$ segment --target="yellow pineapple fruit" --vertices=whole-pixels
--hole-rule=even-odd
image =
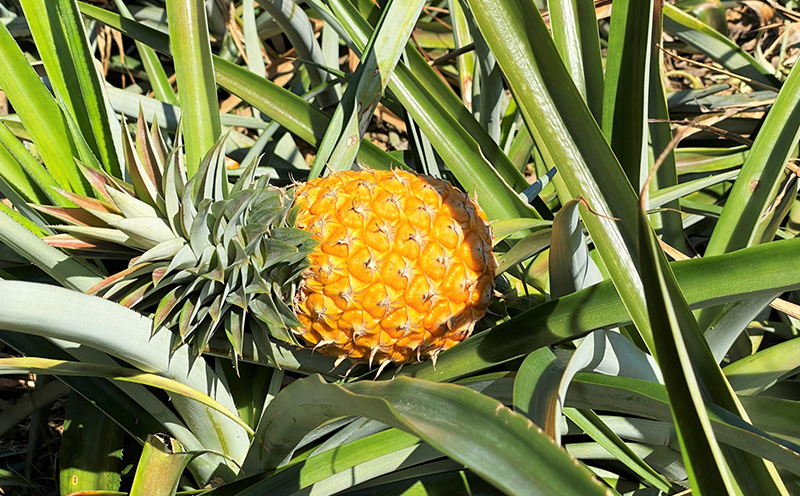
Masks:
[[[39,207],[41,211],[64,221],[61,234],[46,238],[49,243],[97,258],[129,258],[128,266],[89,290],[153,317],[154,329],[167,326],[201,353],[217,330],[223,330],[238,357],[242,352],[245,332],[251,332],[256,344],[267,357],[271,338],[299,344],[298,337],[323,353],[355,362],[400,363],[433,357],[466,338],[489,305],[496,261],[491,251],[491,232],[483,212],[469,197],[444,181],[400,171],[337,172],[288,189],[272,187],[264,177],[255,178],[255,163],[247,167],[234,185],[228,185],[222,141],[207,154],[194,177],[187,181],[182,153],[167,150],[156,126],[148,131],[141,119],[135,140],[127,133],[122,134],[130,185],[93,168],[82,168],[98,198],[64,193],[78,208]]]
[[[295,298],[295,309],[303,326],[294,331],[309,344],[329,355],[358,361],[402,363],[431,357],[468,337],[477,321],[483,316],[490,301],[496,261],[491,251],[491,233],[483,211],[466,195],[443,180],[415,175],[400,170],[380,171],[338,172],[300,185],[295,191],[295,203],[300,208],[295,226],[312,233],[318,244],[308,258],[312,266],[305,270]]]

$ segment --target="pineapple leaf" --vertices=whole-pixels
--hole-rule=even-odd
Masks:
[[[498,256],[498,260],[500,263],[495,271],[495,276],[499,276],[513,266],[524,261],[548,248],[550,244],[552,229],[548,228],[535,231],[516,243],[510,250],[505,253]]]
[[[135,142],[137,153],[141,159],[141,163],[143,167],[143,171],[146,175],[147,179],[155,186],[160,185],[164,171],[164,161],[166,154],[164,149],[158,153],[156,152],[157,142],[154,142],[151,135],[147,128],[142,109],[140,106],[139,115],[137,121]],[[154,116],[153,128],[157,129],[157,122]]]
[[[96,294],[102,291],[105,291],[114,284],[124,280],[128,280],[133,277],[134,278],[144,273],[150,272],[146,269],[152,265],[149,263],[145,263],[143,264],[133,264],[124,270],[110,276],[104,279],[90,288],[86,290],[86,294]]]
[[[75,160],[81,172],[94,189],[100,196],[101,199],[111,203],[113,200],[107,191],[107,187],[111,186],[130,195],[134,195],[133,187],[127,183],[116,177],[109,175],[103,170],[91,167],[79,161]]]
[[[101,221],[94,215],[81,208],[56,207],[32,204],[31,207],[41,212],[51,216],[61,221],[74,225],[78,225],[98,227],[102,227],[106,224]]]
[[[241,356],[243,349],[244,336],[246,319],[246,311],[242,308],[235,308],[225,314],[226,318],[224,325],[225,332],[228,337],[229,341],[232,345],[234,350],[234,356]]]
[[[169,273],[175,270],[183,270],[194,266],[198,263],[198,259],[191,247],[186,243],[177,253],[171,261],[167,271]]]
[[[232,194],[236,193],[243,190],[247,188],[254,182],[256,169],[260,161],[260,157],[258,157],[249,163],[241,175],[232,188],[230,192]]]
[[[130,236],[116,229],[98,227],[84,226],[68,226],[52,226],[56,229],[69,233],[87,237],[93,239],[115,243],[123,246],[130,247],[142,250],[146,250],[152,247],[148,242],[135,236]]]
[[[311,234],[307,231],[300,229],[288,227],[276,228],[270,231],[271,238],[277,241],[288,244],[288,245],[297,246],[302,244],[311,238]]]
[[[290,244],[279,241],[275,239],[267,238],[263,238],[262,242],[264,257],[259,267],[262,271],[270,268],[278,263],[286,261],[292,256],[298,254],[298,248]]]
[[[205,249],[211,245],[211,232],[209,226],[210,211],[212,203],[212,199],[203,199],[198,206],[197,213],[194,218],[189,231],[190,235],[189,242],[195,254],[202,259],[202,255]]]
[[[123,149],[128,173],[130,174],[135,193],[137,197],[152,207],[157,207],[158,204],[157,199],[159,195],[157,184],[154,172],[144,163],[145,159],[136,149],[127,126],[128,125],[124,125],[122,134],[123,138]]]
[[[126,218],[143,217],[158,217],[157,211],[150,205],[128,194],[115,189],[108,189],[109,194],[112,198],[115,204]]]
[[[122,212],[112,203],[111,203],[75,194],[64,190],[59,189],[56,191],[79,207],[92,213],[99,212],[113,214],[119,214]]]
[[[182,229],[181,218],[181,197],[182,183],[178,171],[177,162],[173,154],[166,166],[165,172],[162,178],[163,183],[162,187],[162,191],[164,199],[164,213],[172,231],[182,236],[186,236],[186,231]]]
[[[147,292],[153,285],[153,281],[144,280],[136,280],[132,289],[126,289],[124,296],[120,298],[118,302],[122,305],[128,308],[131,308],[141,302]]]
[[[221,137],[207,153],[200,164],[197,172],[194,177],[198,178],[195,183],[196,192],[195,195],[195,203],[199,205],[202,200],[209,199],[216,201],[220,201],[226,199],[229,193],[229,188],[225,165],[225,143],[229,134],[227,133]]]
[[[190,330],[191,321],[196,311],[199,296],[198,294],[194,294],[185,300],[183,305],[180,311],[179,318],[178,328],[181,339],[185,340]]]
[[[173,237],[162,242],[152,248],[140,256],[138,260],[139,263],[161,260],[174,260],[174,258],[183,248],[187,246],[185,240],[181,238],[177,238]]]
[[[175,235],[166,224],[163,219],[151,217],[128,217],[109,223],[109,226],[117,229],[133,238],[146,241],[153,244],[148,249],[156,246],[161,243],[175,239]]]
[[[166,322],[170,314],[177,306],[181,300],[178,296],[178,294],[183,292],[185,288],[176,287],[172,289],[164,296],[160,300],[153,318],[153,332]]]

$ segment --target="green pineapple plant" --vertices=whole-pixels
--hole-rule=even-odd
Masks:
[[[3,11],[27,21],[29,31],[0,27],[0,82],[15,114],[0,117],[0,242],[12,256],[0,269],[0,339],[25,357],[0,360],[1,371],[53,374],[92,404],[83,413],[126,434],[64,444],[63,460],[84,456],[83,472],[64,462],[61,491],[130,489],[132,494],[207,488],[210,494],[311,492],[334,493],[638,494],[642,493],[793,494],[800,474],[796,437],[786,422],[794,417],[795,271],[786,270],[796,253],[796,179],[786,167],[797,147],[797,80],[785,46],[776,66],[767,65],[691,14],[663,1],[615,1],[612,15],[590,0],[546,2],[502,1],[358,3],[314,0],[288,14],[277,2],[167,1],[164,5],[99,7],[70,0],[25,0]],[[667,39],[679,50],[692,49],[722,69],[704,76],[710,83],[735,76],[754,91],[737,93],[730,85],[667,92],[660,41]],[[87,29],[97,22],[135,42],[127,54],[154,97],[114,88],[115,74],[101,74]],[[107,467],[87,462],[92,451],[103,460],[125,438],[144,447],[135,476],[103,478]],[[407,133],[408,150],[385,151],[367,139],[375,110],[394,113]],[[279,59],[288,43],[299,58],[288,89],[264,77],[264,60]],[[669,263],[662,246],[676,259],[696,248],[704,257]],[[763,111],[759,126],[731,108]],[[711,111],[717,121],[708,127],[695,116]],[[339,55],[359,61],[342,74]],[[688,119],[707,133],[689,136]],[[786,2],[780,15],[792,20],[794,6]],[[42,65],[37,75],[23,49]],[[249,115],[227,112],[232,102]],[[314,158],[298,159],[309,144]],[[230,155],[244,164],[228,170]]]

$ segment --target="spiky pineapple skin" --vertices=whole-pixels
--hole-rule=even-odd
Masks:
[[[298,319],[303,325],[294,332],[321,352],[342,359],[372,363],[421,361],[455,345],[470,335],[477,321],[484,316],[491,299],[496,261],[492,251],[491,230],[480,207],[464,193],[445,181],[399,170],[387,171],[362,170],[339,172],[301,184],[295,189],[295,203],[298,208],[296,227],[308,231],[319,244],[308,257],[311,266],[304,271],[294,302]]]

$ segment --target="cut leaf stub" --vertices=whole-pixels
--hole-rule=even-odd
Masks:
[[[251,163],[233,187],[227,182],[222,139],[207,153],[195,177],[187,181],[182,152],[167,150],[156,126],[148,130],[140,119],[135,142],[126,131],[124,139],[130,185],[88,166],[82,169],[102,200],[69,195],[79,209],[41,209],[68,224],[55,227],[66,233],[47,238],[53,245],[76,249],[106,258],[139,252],[126,267],[89,291],[152,316],[155,327],[166,326],[201,353],[217,331],[224,330],[237,356],[241,354],[246,330],[296,344],[298,337],[325,354],[358,362],[401,363],[429,358],[465,339],[485,312],[491,298],[496,260],[491,251],[491,231],[478,205],[447,182],[400,171],[339,172],[297,186],[294,191],[271,186],[264,178],[254,179],[255,165]]]

